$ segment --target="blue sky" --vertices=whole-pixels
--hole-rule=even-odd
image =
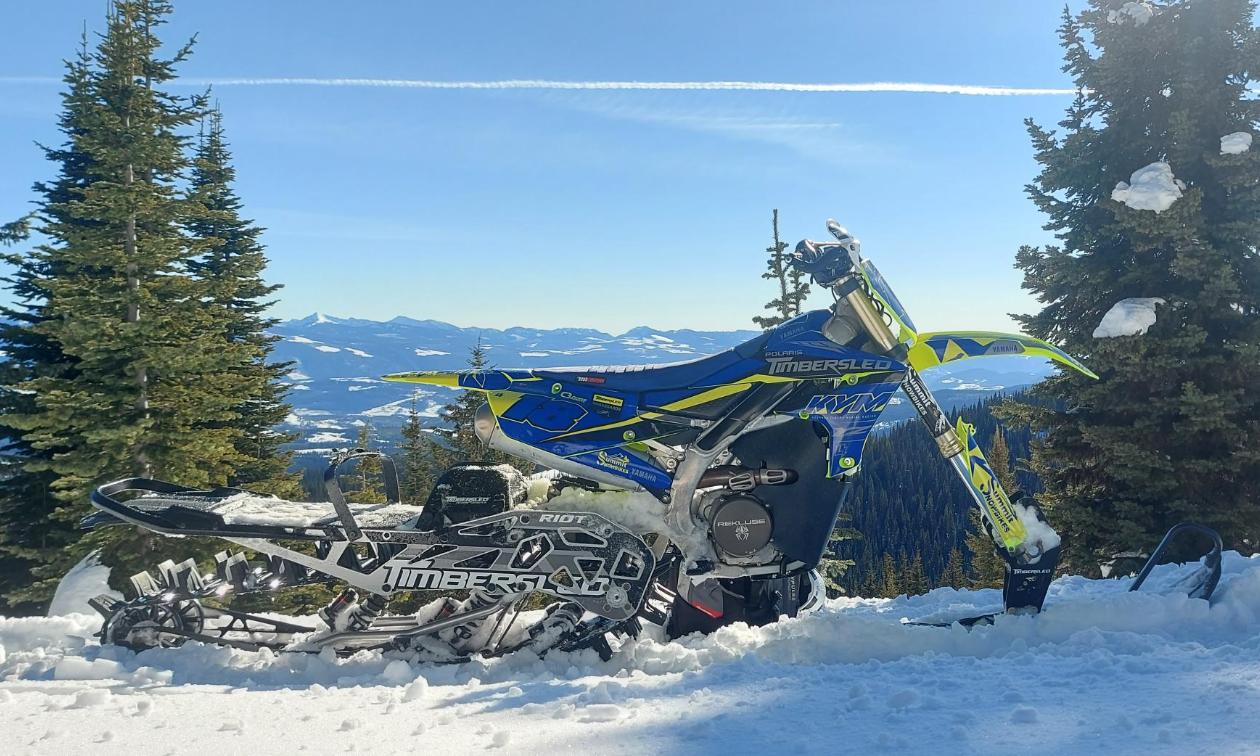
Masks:
[[[216,86],[248,214],[266,228],[271,280],[285,284],[274,314],[286,319],[314,313],[382,319],[403,315],[471,326],[593,327],[619,333],[632,327],[746,329],[774,290],[761,277],[772,208],[778,208],[784,241],[825,237],[825,219],[835,217],[855,232],[923,329],[1012,328],[1007,314],[1035,309],[1011,263],[1019,245],[1049,239],[1022,187],[1037,173],[1022,119],[1055,124],[1070,97],[851,92],[466,89],[223,83]],[[720,81],[811,83],[910,82],[1040,88],[1069,88],[1055,34],[1062,4],[1000,1],[842,3],[662,2],[434,3],[180,2],[162,37],[171,45],[198,32],[197,52],[180,70],[186,79],[398,79],[440,81],[552,80],[573,82]],[[59,85],[37,79],[58,76],[83,27],[101,29],[101,0],[61,0],[10,7],[0,31],[0,220],[16,219],[30,207],[32,183],[53,175],[34,142],[54,142]]]

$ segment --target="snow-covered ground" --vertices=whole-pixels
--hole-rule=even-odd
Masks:
[[[1128,580],[1094,581],[1069,576],[1054,583],[1045,613],[1037,617],[1007,617],[972,631],[904,625],[902,618],[939,620],[972,615],[999,605],[998,592],[941,590],[906,600],[835,600],[817,615],[756,629],[739,626],[669,644],[647,639],[625,645],[605,664],[592,651],[427,668],[366,651],[352,658],[247,652],[199,645],[134,654],[89,639],[99,621],[87,616],[0,620],[0,707],[5,725],[3,754],[92,754],[456,754],[492,752],[538,754],[1010,754],[1260,754],[1260,569],[1260,558],[1226,554],[1224,577],[1211,603],[1175,594],[1125,593]],[[1157,569],[1147,586],[1164,588],[1192,568]]]

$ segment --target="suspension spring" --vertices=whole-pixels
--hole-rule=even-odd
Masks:
[[[379,594],[372,594],[363,602],[353,608],[346,624],[347,629],[353,631],[361,631],[366,630],[388,605],[390,598]]]

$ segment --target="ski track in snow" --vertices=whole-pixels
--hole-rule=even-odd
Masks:
[[[944,629],[902,625],[901,618],[936,620],[973,615],[998,606],[999,592],[939,589],[924,596],[889,600],[840,599],[813,616],[759,628],[738,626],[668,644],[647,639],[623,644],[608,664],[591,652],[510,658],[454,666],[414,666],[399,657],[364,651],[350,658],[244,651],[198,645],[133,653],[89,639],[100,620],[83,615],[49,618],[0,618],[0,708],[6,713],[5,754],[363,753],[382,754],[552,753],[617,754],[837,754],[841,753],[1022,754],[1122,754],[1255,753],[1260,750],[1260,640],[1260,557],[1248,558],[1226,553],[1225,574],[1211,604],[1179,594],[1125,593],[1129,581],[1056,580],[1042,616],[1000,617],[993,627]],[[1170,566],[1156,570],[1147,586],[1167,588],[1194,568]]]

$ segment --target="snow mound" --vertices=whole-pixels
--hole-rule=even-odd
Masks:
[[[1220,138],[1220,154],[1225,155],[1239,154],[1248,151],[1251,146],[1253,138],[1252,134],[1248,132],[1234,132]]]
[[[1165,299],[1155,297],[1153,298],[1130,298],[1119,301],[1105,314],[1099,325],[1092,334],[1094,338],[1110,338],[1134,335],[1144,335],[1150,327],[1156,323],[1156,306],[1165,304]]]
[[[1140,1],[1138,2],[1127,2],[1117,10],[1109,10],[1107,18],[1108,22],[1114,24],[1122,24],[1131,19],[1135,27],[1142,26],[1149,22],[1154,15],[1154,9],[1149,2]]]
[[[88,605],[88,600],[102,594],[107,594],[121,601],[123,595],[109,588],[108,581],[111,570],[100,563],[100,551],[93,551],[85,557],[62,578],[47,611],[49,617],[76,614],[87,614],[97,616],[95,610]]]
[[[833,753],[841,741],[858,753],[930,753],[940,756],[1054,753],[1150,756],[1254,752],[1260,732],[1256,670],[1260,668],[1260,558],[1226,552],[1221,583],[1211,602],[1172,593],[1126,592],[1131,581],[1062,577],[1053,583],[1045,612],[1037,616],[998,616],[992,627],[918,627],[909,621],[944,621],[997,609],[1000,591],[939,589],[915,598],[833,600],[813,615],[758,628],[735,624],[706,637],[691,636],[665,644],[651,625],[639,639],[615,641],[612,660],[604,663],[593,650],[480,659],[461,665],[419,666],[396,652],[362,651],[351,656],[263,653],[199,644],[134,653],[84,640],[88,617],[0,618],[0,699],[6,715],[6,741],[15,753],[104,753],[221,752],[345,754],[388,744],[432,743],[446,756],[501,752],[545,753],[581,747],[591,753],[637,756],[647,753]],[[1157,567],[1146,585],[1162,591],[1194,571],[1198,565]]]
[[[1118,182],[1111,195],[1112,199],[1136,210],[1151,210],[1157,213],[1165,211],[1181,196],[1185,185],[1175,178],[1169,165],[1164,162],[1154,162],[1140,169],[1132,174],[1129,182]]]

